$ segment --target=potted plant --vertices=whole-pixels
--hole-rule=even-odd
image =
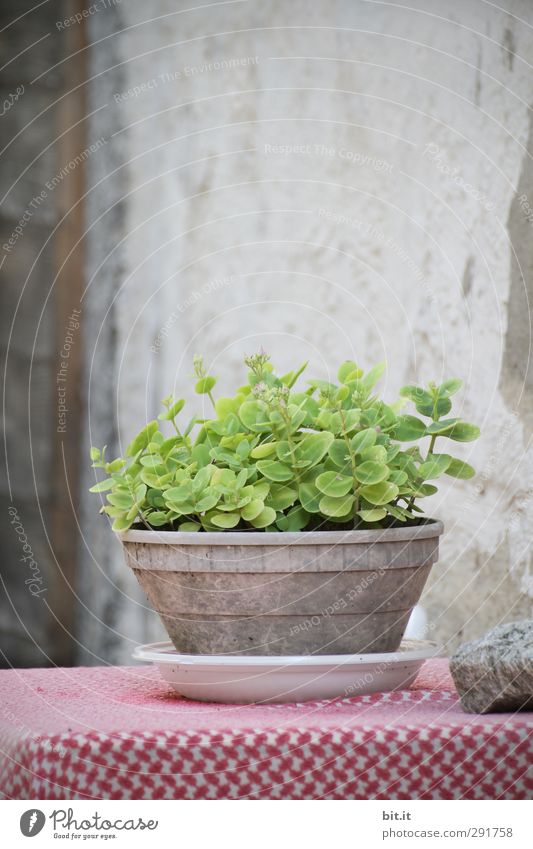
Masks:
[[[449,416],[452,396],[462,385],[456,378],[437,385],[403,387],[398,401],[389,405],[372,393],[385,368],[382,364],[365,373],[352,361],[341,364],[336,383],[311,379],[302,391],[295,386],[307,364],[278,378],[264,352],[246,358],[248,381],[231,397],[213,397],[216,378],[206,373],[201,358],[195,357],[196,393],[209,397],[214,417],[181,423],[184,400],[167,397],[159,421],[150,421],[127,447],[126,457],[107,462],[104,450],[91,449],[92,467],[103,469],[108,476],[91,489],[108,497],[101,511],[111,517],[124,548],[125,556],[178,651],[191,654],[235,653],[272,655],[329,654],[396,651],[437,555],[442,523],[424,517],[419,501],[437,491],[434,481],[444,474],[469,479],[475,472],[467,463],[435,450],[437,439],[466,443],[479,437],[478,427]],[[414,403],[418,416],[401,412],[408,401]],[[169,425],[173,435],[164,435],[159,424]]]

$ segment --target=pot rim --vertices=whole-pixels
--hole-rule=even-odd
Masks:
[[[335,545],[342,544],[405,542],[411,540],[439,537],[445,529],[441,520],[427,519],[422,524],[404,527],[366,530],[277,532],[251,531],[185,532],[173,531],[143,530],[129,530],[125,532],[115,532],[121,543],[127,543],[182,546],[274,546],[278,547],[288,545]]]

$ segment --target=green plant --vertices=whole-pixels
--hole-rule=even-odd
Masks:
[[[447,418],[452,406],[451,397],[461,386],[461,380],[453,379],[438,385],[403,387],[398,402],[387,404],[371,393],[384,370],[383,363],[365,373],[352,361],[343,362],[338,372],[338,384],[314,379],[303,392],[293,388],[306,366],[279,377],[275,375],[267,355],[262,352],[246,358],[248,381],[233,397],[212,397],[216,379],[206,373],[201,358],[195,357],[196,393],[209,396],[214,408],[214,419],[192,419],[183,427],[177,423],[185,401],[168,396],[158,420],[149,422],[128,446],[125,457],[106,462],[105,450],[91,449],[93,468],[102,468],[108,476],[91,488],[92,492],[107,493],[107,503],[101,510],[113,519],[113,530],[124,531],[134,525],[189,532],[234,529],[263,529],[267,531],[360,527],[384,527],[418,519],[423,511],[416,502],[438,491],[432,482],[444,474],[457,478],[471,478],[475,469],[447,453],[435,453],[436,439],[443,438],[461,443],[477,439],[480,429],[457,418]],[[413,402],[420,417],[399,412],[407,401]],[[167,437],[160,429],[160,422],[169,425],[174,433]],[[428,443],[425,452],[415,443],[423,440]]]

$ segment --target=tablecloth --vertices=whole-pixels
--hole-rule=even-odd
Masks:
[[[4,798],[25,799],[491,799],[533,799],[533,714],[524,712],[477,716],[462,711],[445,660],[426,661],[411,689],[328,701],[273,705],[223,705],[182,700],[161,678],[157,669],[150,667],[105,667],[8,670],[0,672],[0,788]]]

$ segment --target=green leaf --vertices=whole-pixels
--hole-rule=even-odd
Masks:
[[[352,478],[333,471],[327,471],[317,476],[315,483],[316,487],[324,494],[328,496],[341,497],[347,494],[353,487],[353,480]]]
[[[90,459],[94,462],[100,461],[101,457],[101,450],[95,447],[91,447],[90,452]]]
[[[355,468],[355,476],[358,481],[365,485],[370,485],[379,483],[387,479],[390,471],[387,465],[373,461],[366,461]]]
[[[136,487],[134,492],[135,496],[135,500],[137,504],[141,504],[146,496],[147,486],[143,483],[142,483]]]
[[[386,504],[394,500],[399,495],[399,488],[395,484],[385,481],[374,485],[362,487],[360,493],[365,500],[374,505],[379,506]]]
[[[330,446],[328,452],[330,458],[334,464],[344,471],[350,470],[350,459],[348,449],[346,443],[343,439],[335,439]]]
[[[150,422],[145,426],[128,446],[126,452],[126,456],[135,456],[140,451],[145,449],[158,429],[158,424],[155,420]]]
[[[408,385],[400,388],[400,396],[407,398],[417,405],[419,404],[432,407],[433,403],[433,399],[432,395],[421,387],[414,385]]]
[[[155,488],[149,488],[147,491],[147,501],[150,506],[157,509],[157,510],[165,508],[165,502],[162,495],[162,491]]]
[[[401,470],[393,470],[390,474],[388,480],[392,483],[397,484],[395,485],[401,486],[406,483],[408,479],[408,475],[405,471]]]
[[[178,414],[183,408],[185,404],[185,400],[179,399],[167,410],[158,416],[159,420],[165,420],[172,421]]]
[[[183,532],[187,533],[192,532],[197,532],[201,530],[201,526],[198,522],[189,521],[183,523],[179,525],[178,530],[179,532]]]
[[[258,499],[253,499],[246,505],[241,509],[241,515],[244,520],[250,521],[256,518],[263,510],[265,506],[263,500],[256,498]]]
[[[258,461],[256,466],[263,476],[273,481],[287,481],[293,479],[294,476],[292,470],[287,466],[277,461],[267,459]]]
[[[333,412],[329,410],[325,409],[321,409],[318,414],[316,418],[316,426],[324,430],[329,430],[333,416]]]
[[[190,481],[177,487],[171,487],[164,492],[164,497],[167,502],[170,501],[179,503],[190,499],[192,495],[192,486]]]
[[[286,463],[292,466],[293,464],[293,455],[291,451],[291,446],[288,441],[283,440],[276,444],[276,456],[281,462]]]
[[[272,508],[276,511],[282,511],[293,505],[297,497],[297,493],[296,489],[290,486],[278,483],[271,485],[269,493],[265,500],[266,505]]]
[[[431,424],[427,427],[426,431],[428,435],[448,434],[455,425],[461,421],[457,418],[452,418],[450,419],[445,419]]]
[[[360,453],[362,461],[370,460],[381,464],[385,464],[389,458],[387,450],[383,445],[376,445]]]
[[[133,518],[131,521],[126,517],[119,517],[113,522],[112,529],[114,531],[123,532],[129,529],[133,523]]]
[[[333,441],[334,437],[332,433],[325,432],[319,433],[311,433],[304,436],[297,445],[297,453],[298,459],[302,459],[308,461],[311,466],[318,464],[328,451]]]
[[[212,376],[206,376],[198,380],[195,386],[195,392],[198,394],[208,394],[212,390],[218,380]]]
[[[344,402],[350,395],[350,387],[347,385],[341,385],[335,394],[334,399],[338,401]]]
[[[434,494],[438,491],[437,487],[431,484],[426,483],[419,486],[417,486],[413,493],[417,497],[427,497]]]
[[[373,522],[380,521],[387,516],[387,511],[383,508],[377,508],[375,509],[365,509],[358,511],[357,515],[358,515],[366,522]]]
[[[192,481],[192,489],[193,493],[198,494],[200,493],[208,486],[211,479],[214,468],[212,465],[205,465],[198,470]]]
[[[213,494],[207,494],[197,501],[195,507],[195,512],[200,513],[204,513],[214,508],[217,504],[219,500],[219,495]]]
[[[107,505],[99,511],[102,512],[114,519],[120,517],[124,516],[124,510],[120,508]]]
[[[444,398],[438,398],[434,403],[433,401],[429,404],[416,403],[416,408],[419,413],[428,417],[435,418],[440,417],[449,413],[452,407],[451,401],[447,398],[443,397]]]
[[[452,460],[451,456],[446,454],[430,454],[424,463],[421,464],[418,469],[418,475],[424,480],[437,478],[445,472],[449,466]]]
[[[337,376],[340,383],[346,383],[349,379],[353,380],[361,377],[363,373],[361,369],[359,369],[356,363],[351,360],[347,360],[339,367]]]
[[[402,415],[398,417],[397,423],[392,432],[393,438],[399,441],[414,441],[426,435],[426,424],[414,416],[406,415]]]
[[[257,517],[250,521],[250,524],[255,528],[260,529],[268,526],[272,524],[276,517],[276,511],[269,507],[265,507]]]
[[[375,428],[366,428],[355,435],[351,441],[352,450],[357,454],[367,450],[376,444],[377,434]]]
[[[301,375],[306,368],[308,364],[307,360],[296,372],[289,372],[281,377],[280,379],[282,383],[290,388],[292,388],[300,375]]]
[[[250,442],[244,438],[238,444],[236,448],[236,453],[238,457],[242,460],[246,459],[250,453]]]
[[[276,452],[277,442],[273,441],[269,442],[265,442],[258,445],[252,449],[250,456],[255,459],[262,459],[267,457]]]
[[[475,474],[475,469],[467,463],[454,458],[453,457],[446,470],[446,474],[455,478],[464,479],[471,479]]]
[[[123,509],[130,509],[134,503],[132,497],[130,493],[125,491],[117,491],[113,493],[108,495],[107,498],[108,502],[113,505],[119,507]]]
[[[220,397],[215,402],[215,410],[218,417],[222,422],[231,413],[238,414],[239,408],[242,399],[238,396],[234,398],[226,397]]]
[[[264,480],[261,480],[253,484],[253,491],[254,497],[259,498],[263,501],[268,496],[270,489],[272,485],[268,481]]]
[[[360,410],[351,409],[341,412],[337,412],[333,414],[329,427],[334,433],[343,434],[349,434],[355,430],[359,426],[360,420]]]
[[[212,485],[230,489],[235,487],[236,477],[235,473],[229,469],[223,469],[215,468],[212,474],[211,481]]]
[[[276,523],[279,529],[286,532],[296,532],[301,530],[306,527],[309,522],[310,516],[301,506],[297,506],[290,511],[286,516],[282,516]]]
[[[223,513],[216,513],[210,516],[210,522],[217,527],[224,529],[229,529],[234,527],[240,522],[240,513],[235,513],[225,512]]]
[[[156,454],[151,454],[140,457],[140,462],[142,466],[149,469],[153,469],[159,466],[162,466],[164,474],[165,469],[164,464],[162,457]]]
[[[449,431],[446,434],[447,437],[455,441],[463,442],[467,442],[475,440],[479,437],[480,433],[479,427],[465,422],[460,422]]]
[[[169,523],[168,512],[159,511],[155,511],[146,516],[147,522],[151,525],[155,527],[160,527]]]
[[[410,513],[406,509],[388,504],[386,510],[388,514],[392,516],[396,519],[401,522],[405,522],[408,518],[412,518]]]
[[[368,371],[361,379],[361,383],[366,390],[371,390],[374,386],[379,380],[383,374],[387,364],[383,361]]]
[[[355,500],[353,495],[347,495],[341,498],[337,498],[330,496],[323,496],[320,500],[319,506],[321,511],[325,516],[332,517],[343,517],[349,515]]]
[[[311,483],[304,483],[299,485],[298,496],[302,506],[308,513],[318,513],[320,510],[320,502],[322,495],[318,489]]]
[[[444,381],[438,388],[438,393],[439,397],[447,397],[454,394],[461,388],[463,384],[462,380],[456,378]]]
[[[211,462],[211,458],[208,444],[202,443],[194,446],[191,452],[191,457],[192,461],[196,462],[198,467],[200,468],[208,466]]]
[[[268,416],[268,409],[264,403],[255,399],[254,401],[247,401],[242,404],[239,409],[239,416],[245,427],[253,432],[262,433],[270,431],[270,424]]]
[[[96,484],[89,489],[89,492],[94,493],[104,492],[109,490],[113,488],[117,484],[112,478],[108,478]]]

